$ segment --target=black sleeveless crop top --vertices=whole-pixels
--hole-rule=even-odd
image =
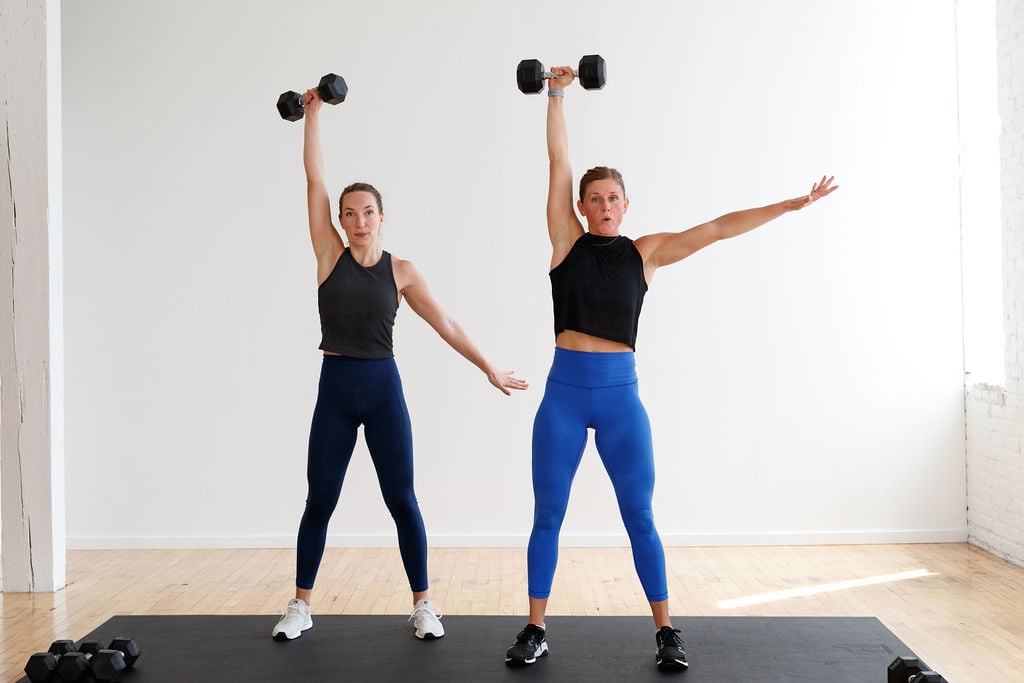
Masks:
[[[318,305],[321,323],[322,339],[319,349],[358,359],[380,359],[393,358],[393,328],[398,307],[398,293],[393,274],[391,254],[384,251],[380,260],[372,267],[364,267],[353,259],[349,250],[345,249],[331,273],[318,289]]]
[[[554,315],[554,328],[556,337],[562,330],[571,330],[610,340],[624,343],[635,349],[639,317],[647,287],[642,259],[632,240],[624,236],[610,237],[594,235],[588,232],[577,239],[565,259],[550,272]]]

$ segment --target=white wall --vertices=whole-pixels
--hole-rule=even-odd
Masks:
[[[493,360],[532,381],[530,392],[505,399],[404,306],[396,328],[396,351],[411,410],[417,451],[417,490],[432,544],[524,545],[532,517],[529,434],[554,346],[546,271],[544,97],[520,95],[512,74],[521,57],[566,64],[595,51],[608,61],[608,86],[596,94],[573,88],[566,101],[573,169],[608,163],[622,170],[632,202],[623,231],[629,235],[685,228],[722,213],[803,194],[822,173],[836,173],[842,189],[818,205],[659,273],[647,297],[637,350],[642,392],[653,422],[658,472],[654,511],[667,544],[965,540],[963,337],[961,333],[953,3],[929,0],[818,2],[473,2],[130,2],[64,2],[65,195],[68,525],[69,546],[292,545],[305,494],[305,447],[319,364],[314,264],[306,233],[300,125],[281,121],[273,107],[279,92],[311,86],[328,70],[347,77],[349,100],[322,113],[329,185],[369,179],[385,194],[385,248],[417,263],[439,298]],[[363,446],[358,446],[332,526],[332,543],[393,545],[395,537]],[[624,543],[610,487],[591,445],[576,481],[562,538],[567,543]]]

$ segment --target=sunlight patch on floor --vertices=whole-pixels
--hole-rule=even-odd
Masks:
[[[868,586],[938,575],[925,569],[919,569],[910,571],[831,583],[759,594],[751,596],[720,601],[716,605],[721,609],[730,609],[783,600]]]

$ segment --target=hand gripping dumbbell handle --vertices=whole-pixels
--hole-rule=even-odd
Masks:
[[[555,78],[556,75],[548,71],[544,71],[542,75],[542,79],[548,79]],[[578,78],[579,74],[577,69],[571,69],[573,76]]]

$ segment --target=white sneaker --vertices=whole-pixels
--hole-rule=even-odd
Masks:
[[[272,635],[275,640],[282,641],[294,639],[300,636],[303,631],[310,629],[313,625],[309,605],[302,600],[296,598],[289,601],[280,618],[273,630]]]
[[[442,614],[432,601],[425,599],[417,602],[411,615],[409,621],[414,621],[415,633],[416,637],[420,639],[434,639],[444,637],[444,629],[440,622]]]

